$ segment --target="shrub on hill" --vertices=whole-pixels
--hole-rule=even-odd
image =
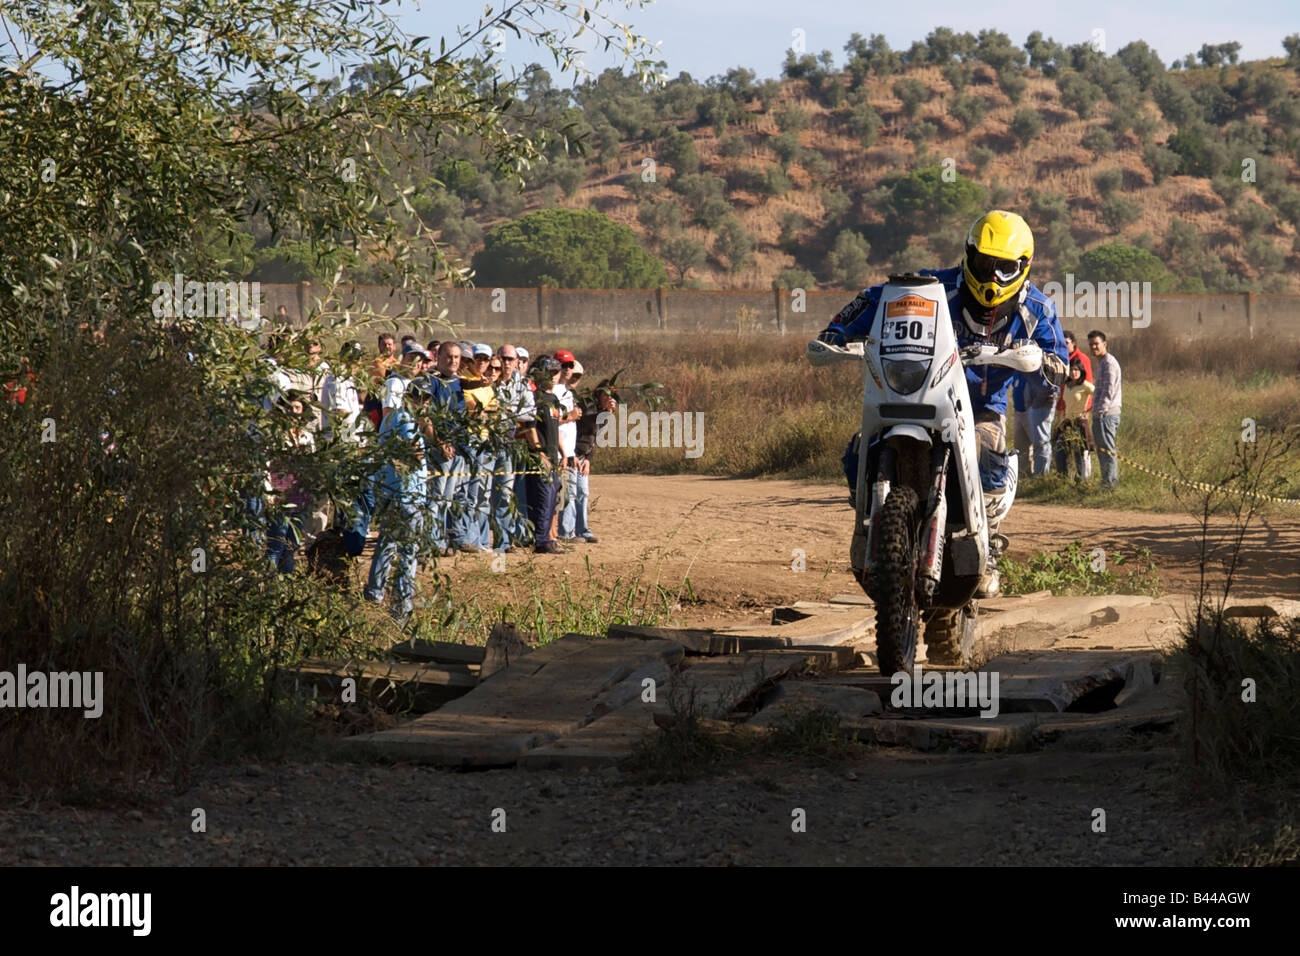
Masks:
[[[549,286],[567,288],[651,288],[668,283],[663,263],[645,250],[629,228],[615,223],[597,211],[559,208],[537,211],[497,227],[486,234],[484,247],[472,258],[478,285],[508,287]]]

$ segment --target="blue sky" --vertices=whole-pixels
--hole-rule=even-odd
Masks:
[[[1052,6],[1021,2],[972,3],[967,0],[929,0],[915,5],[900,3],[854,5],[851,0],[659,0],[642,9],[628,9],[616,0],[600,8],[654,41],[663,41],[660,49],[671,77],[684,70],[701,80],[737,65],[755,70],[760,78],[778,76],[794,30],[803,29],[809,53],[831,49],[838,65],[844,62],[843,45],[852,33],[883,33],[894,48],[905,48],[938,25],[975,33],[984,28],[1001,29],[1019,46],[1034,29],[1064,44],[1090,41],[1096,28],[1104,31],[1107,53],[1135,40],[1146,40],[1168,64],[1207,43],[1241,42],[1243,60],[1282,56],[1281,37],[1300,31],[1300,5],[1293,0],[1252,0],[1231,4],[1201,0],[1154,0],[1144,3],[1095,3]],[[500,10],[501,0],[489,4],[472,0],[403,0],[396,17],[410,33],[455,36],[448,23],[468,24],[488,6]],[[515,68],[537,60],[553,70],[549,56],[508,34],[504,59]],[[596,72],[616,61],[594,52],[585,61]]]

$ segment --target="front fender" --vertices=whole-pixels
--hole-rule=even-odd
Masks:
[[[932,445],[930,434],[922,427],[914,424],[897,424],[888,428],[883,435],[883,440],[887,441],[894,437],[906,437],[911,438],[926,445]]]

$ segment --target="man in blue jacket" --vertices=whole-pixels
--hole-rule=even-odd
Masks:
[[[404,401],[385,416],[378,433],[378,448],[394,456],[387,459],[376,475],[377,516],[380,530],[364,595],[369,602],[382,603],[395,560],[398,566],[393,588],[392,617],[404,625],[413,611],[418,552],[425,535],[425,513],[428,478],[426,439],[432,435],[430,424],[417,421],[417,414],[427,409],[428,393],[422,386],[410,385],[405,390]],[[402,444],[410,447],[410,454],[401,449]]]
[[[962,262],[953,268],[920,272],[939,280],[945,289],[959,347],[989,344],[1005,346],[1030,338],[1043,349],[1042,371],[1030,373],[1046,387],[1057,387],[1065,380],[1068,354],[1054,302],[1027,279],[1035,247],[1031,230],[1020,215],[996,209],[978,218],[968,233]],[[1001,366],[978,366],[965,370],[973,407],[980,457],[979,465],[990,530],[990,564],[979,596],[995,594],[998,589],[997,559],[1005,550],[1007,541],[997,532],[1015,497],[1016,470],[1006,451],[1005,422],[1008,390],[1015,376],[1026,374]],[[836,315],[818,339],[841,347],[849,340],[863,339],[871,332],[883,284],[866,289]],[[846,470],[856,475],[856,463],[846,462]]]

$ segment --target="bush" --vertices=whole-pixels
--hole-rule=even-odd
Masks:
[[[1011,68],[997,71],[997,80],[999,88],[1013,104],[1020,102],[1027,87],[1027,82],[1019,69]]]
[[[1060,74],[1057,78],[1057,84],[1062,104],[1076,113],[1080,119],[1086,119],[1090,117],[1096,104],[1102,98],[1102,90],[1096,85],[1077,72],[1067,71]]]
[[[814,289],[817,284],[815,277],[805,269],[798,267],[788,267],[781,270],[773,280],[773,289]]]
[[[549,209],[535,212],[497,227],[486,234],[484,248],[472,258],[477,281],[485,286],[516,287],[549,286],[568,288],[653,288],[666,283],[667,277],[662,263],[643,249],[632,231],[594,210]]]
[[[1300,617],[1260,618],[1251,625],[1204,607],[1184,627],[1180,655],[1183,689],[1190,703],[1185,720],[1185,744],[1198,780],[1239,789],[1246,780],[1251,791],[1282,781],[1288,789],[1295,786],[1296,768],[1300,763],[1300,729],[1289,696],[1300,675]],[[1251,677],[1257,694],[1253,703],[1242,705],[1242,674]]]
[[[1036,254],[1045,256],[1053,262],[1056,272],[1060,273],[1074,268],[1080,257],[1081,251],[1072,233],[1067,219],[1059,219],[1050,222],[1037,245]]]
[[[952,62],[942,67],[941,72],[942,76],[950,85],[954,93],[959,94],[966,88],[970,80],[970,68],[962,64]]]
[[[1123,171],[1116,169],[1111,169],[1097,173],[1093,178],[1094,184],[1103,198],[1108,198],[1121,186],[1123,179]]]
[[[1048,224],[1058,221],[1068,222],[1070,218],[1070,209],[1064,196],[1056,193],[1039,193],[1031,189],[1029,193],[1031,220],[1037,223]]]
[[[748,150],[748,145],[743,137],[737,134],[731,134],[724,137],[719,141],[718,148],[719,155],[728,158],[737,158],[745,154]]]
[[[711,126],[719,138],[726,131],[728,124],[740,120],[744,111],[731,94],[723,91],[711,91],[701,99],[697,108],[697,114],[701,121]]]
[[[820,196],[824,212],[823,225],[827,223],[834,223],[840,220],[852,205],[852,200],[841,188],[837,187],[833,189],[821,188]]]
[[[977,175],[981,176],[985,174],[996,154],[991,149],[984,147],[976,147],[971,150],[970,157]]]
[[[1160,260],[1151,252],[1121,243],[1113,243],[1092,248],[1081,256],[1076,269],[1077,279],[1095,282],[1151,282],[1154,292],[1167,292],[1172,285],[1173,278]]]
[[[1113,233],[1118,233],[1141,217],[1142,205],[1136,200],[1122,196],[1114,195],[1104,200],[1101,205],[1101,218]]]
[[[720,224],[734,213],[733,205],[724,199],[714,197],[710,197],[703,202],[697,210],[693,221],[698,224],[712,231],[717,228]]]
[[[1026,53],[1015,46],[1006,34],[995,30],[981,30],[978,35],[974,55],[975,59],[987,64],[996,72],[1017,73],[1026,63]]]
[[[675,200],[662,200],[642,205],[638,212],[638,220],[653,241],[657,241],[680,228],[682,220],[681,206]]]
[[[1226,208],[1232,209],[1244,194],[1247,188],[1245,183],[1238,177],[1228,176],[1216,176],[1211,181],[1211,186],[1216,195],[1222,200]]]
[[[1115,148],[1115,141],[1111,134],[1101,127],[1092,127],[1081,137],[1081,144],[1092,152],[1095,159],[1113,152]]]
[[[698,173],[681,176],[673,176],[668,185],[689,203],[693,209],[700,209],[707,199],[723,199],[726,183],[721,177],[708,173]]]
[[[863,147],[870,147],[876,142],[879,128],[882,124],[882,119],[874,108],[864,101],[854,105],[849,115],[847,125],[850,132]]]
[[[954,98],[949,109],[950,115],[959,121],[966,130],[970,130],[979,124],[984,116],[986,108],[985,102],[982,98],[969,94],[963,94]]]
[[[856,289],[862,287],[868,275],[868,261],[870,246],[860,233],[850,230],[842,230],[837,236],[827,258],[829,280],[837,285]]]
[[[801,245],[799,236],[807,224],[806,218],[798,212],[791,210],[786,210],[781,215],[779,221],[780,230],[778,235],[777,246],[787,253],[793,254],[798,251]]]
[[[1245,246],[1245,256],[1247,261],[1260,272],[1271,272],[1281,269],[1285,262],[1285,253],[1281,250],[1269,239],[1260,236],[1250,239]]]
[[[768,140],[768,145],[776,156],[783,170],[797,157],[801,149],[797,134],[792,132],[785,132]]]
[[[1180,127],[1199,119],[1201,115],[1201,109],[1182,83],[1168,76],[1164,76],[1152,83],[1151,93],[1166,120]]]
[[[1221,133],[1211,131],[1202,125],[1197,124],[1181,128],[1169,138],[1165,146],[1181,158],[1181,170],[1189,175],[1207,178],[1226,172],[1229,162],[1227,150],[1221,141]]]
[[[790,104],[786,104],[776,109],[774,113],[774,119],[779,130],[783,133],[796,133],[810,126],[810,118],[806,111]]]
[[[683,286],[690,271],[703,265],[706,260],[706,250],[699,242],[684,234],[679,234],[665,240],[661,246],[661,253],[665,262],[678,272],[678,286]]]
[[[1043,122],[1038,111],[1030,107],[1024,107],[1017,110],[1012,119],[1010,126],[1012,133],[1023,143],[1030,143],[1041,134],[1043,127]]]
[[[1232,216],[1231,220],[1241,231],[1243,237],[1249,238],[1272,226],[1275,218],[1273,212],[1259,203],[1249,202],[1241,205]]]
[[[1145,148],[1143,152],[1143,160],[1152,175],[1154,183],[1158,184],[1170,175],[1176,174],[1181,169],[1181,158],[1166,147],[1152,144]]]
[[[811,180],[815,182],[824,181],[830,177],[834,170],[832,163],[821,153],[814,149],[802,149],[798,158],[799,162],[807,172]]]
[[[925,144],[933,140],[939,131],[937,125],[930,121],[926,120],[913,124],[908,130],[906,136],[919,150]]]
[[[674,130],[665,137],[661,144],[660,154],[664,163],[672,167],[676,177],[698,172],[700,164],[693,137],[684,131]]]
[[[751,263],[753,258],[754,241],[752,235],[744,229],[735,217],[729,217],[722,222],[718,228],[714,248],[715,254],[726,261],[729,273],[736,273]]]
[[[914,118],[917,114],[921,105],[929,99],[929,90],[922,82],[914,78],[908,77],[896,81],[892,87],[893,94],[901,101],[903,113],[910,118]]]
[[[768,167],[764,172],[762,179],[762,190],[765,195],[773,197],[783,196],[791,189],[793,184],[785,173],[778,168]]]

